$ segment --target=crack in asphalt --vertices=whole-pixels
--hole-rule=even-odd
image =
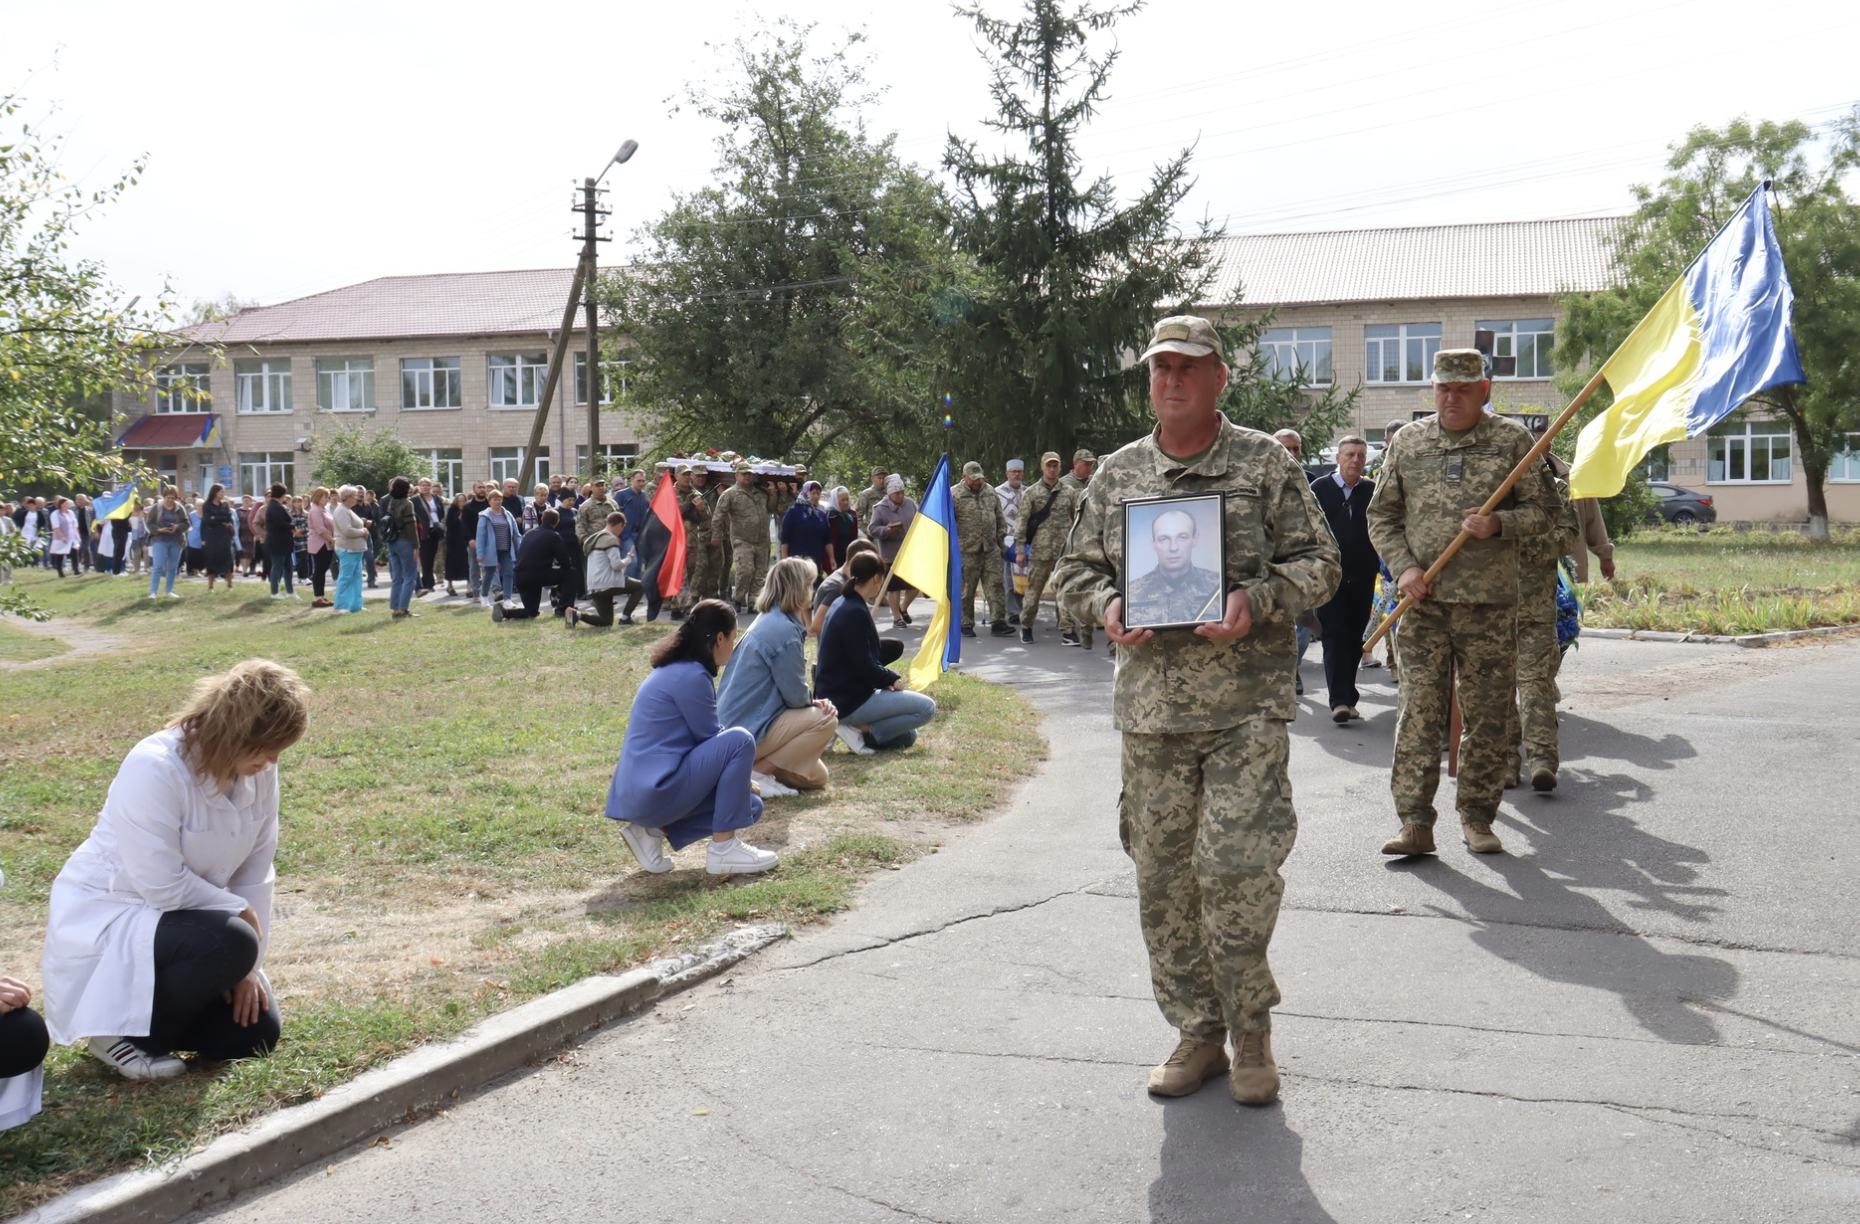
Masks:
[[[1068,896],[1078,895],[1084,891],[1082,887],[1065,890],[1040,899],[1016,905],[999,907],[985,912],[962,916],[940,924],[892,937],[877,940],[855,947],[827,953],[813,959],[779,967],[778,972],[786,973],[808,968],[834,960],[904,943],[946,931],[970,923],[1030,910]]]
[[[1726,1050],[1741,1053],[1817,1058],[1851,1058],[1860,1052],[1833,1040],[1800,1030],[1772,1025],[1804,1038],[1835,1046],[1846,1053],[1830,1054],[1826,1052],[1733,1045],[1725,1042],[1682,1040],[1652,1037],[1538,1030],[1478,1025],[1436,1020],[1349,1016],[1298,1012],[1281,1007],[1274,1009],[1274,1015],[1340,1023],[1406,1025],[1443,1028],[1492,1034],[1605,1042],[1620,1042]],[[1681,1002],[1722,1011],[1760,1023],[1771,1023],[1760,1018],[1718,1007],[1706,1001],[1681,998]]]
[[[752,1142],[726,1121],[719,1121],[719,1127],[745,1151],[789,1172],[820,1189],[839,1194],[909,1219],[925,1221],[929,1224],[961,1224],[959,1222],[925,1214],[827,1180],[811,1170],[781,1158]]]

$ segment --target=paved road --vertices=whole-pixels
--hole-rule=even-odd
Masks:
[[[1116,744],[1105,710],[1110,664],[1054,644],[1000,646],[982,638],[970,670],[1020,686],[1047,710],[1052,759],[1007,811],[935,855],[873,882],[860,909],[586,1044],[571,1059],[511,1079],[431,1121],[216,1213],[214,1219],[302,1224],[395,1221],[1256,1221],[1840,1221],[1860,1220],[1860,851],[1855,848],[1860,641],[1766,650],[1590,641],[1565,672],[1565,784],[1550,798],[1510,792],[1499,829],[1512,854],[1478,859],[1449,844],[1436,860],[1392,864],[1375,852],[1395,823],[1385,777],[1394,720],[1391,691],[1369,672],[1364,723],[1339,729],[1308,699],[1294,730],[1293,777],[1302,827],[1273,958],[1285,995],[1274,1038],[1286,1079],[1280,1106],[1240,1110],[1217,1081],[1196,1097],[1163,1104],[1142,1091],[1147,1068],[1173,1045],[1148,993],[1129,867],[1115,840]]]

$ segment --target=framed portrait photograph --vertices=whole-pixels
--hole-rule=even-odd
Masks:
[[[1224,619],[1225,551],[1224,497],[1217,493],[1134,499],[1123,503],[1124,548],[1122,582],[1124,623],[1128,629],[1188,628]]]

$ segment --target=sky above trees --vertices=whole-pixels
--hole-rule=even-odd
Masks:
[[[715,5],[701,22],[680,6],[607,5],[517,13],[505,5],[326,1],[315,6],[196,3],[185,14],[109,0],[62,6],[6,0],[0,85],[66,137],[64,170],[84,183],[105,184],[146,151],[151,163],[139,186],[83,232],[81,254],[103,259],[125,294],[155,294],[168,274],[182,300],[223,295],[273,302],[379,275],[570,265],[570,188],[631,137],[641,151],[611,174],[609,263],[628,257],[638,228],[706,179],[715,161],[713,122],[669,102],[721,64],[714,48],[759,20],[753,5]],[[1087,171],[1108,171],[1134,197],[1152,166],[1194,140],[1196,185],[1183,204],[1184,224],[1208,215],[1235,233],[1629,212],[1631,183],[1658,181],[1667,148],[1695,124],[1721,126],[1734,116],[1831,121],[1860,97],[1849,59],[1860,11],[1834,0],[1780,0],[1757,8],[1727,0],[1506,0],[1461,10],[1350,1],[1319,5],[1155,5],[1121,23],[1111,96],[1081,143]],[[832,0],[785,0],[778,12],[832,31],[864,27],[872,80],[888,90],[865,114],[871,133],[898,132],[898,155],[934,171],[949,133],[986,140],[987,74],[969,22],[932,0],[885,5]]]

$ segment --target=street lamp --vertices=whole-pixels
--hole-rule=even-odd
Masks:
[[[593,296],[595,281],[595,191],[613,166],[627,162],[637,150],[638,142],[628,138],[618,149],[597,179],[588,180],[585,191],[588,268],[585,283],[585,310],[588,335],[586,355],[590,475],[599,470],[600,460],[599,435],[600,392],[603,382],[600,369],[596,303]]]

